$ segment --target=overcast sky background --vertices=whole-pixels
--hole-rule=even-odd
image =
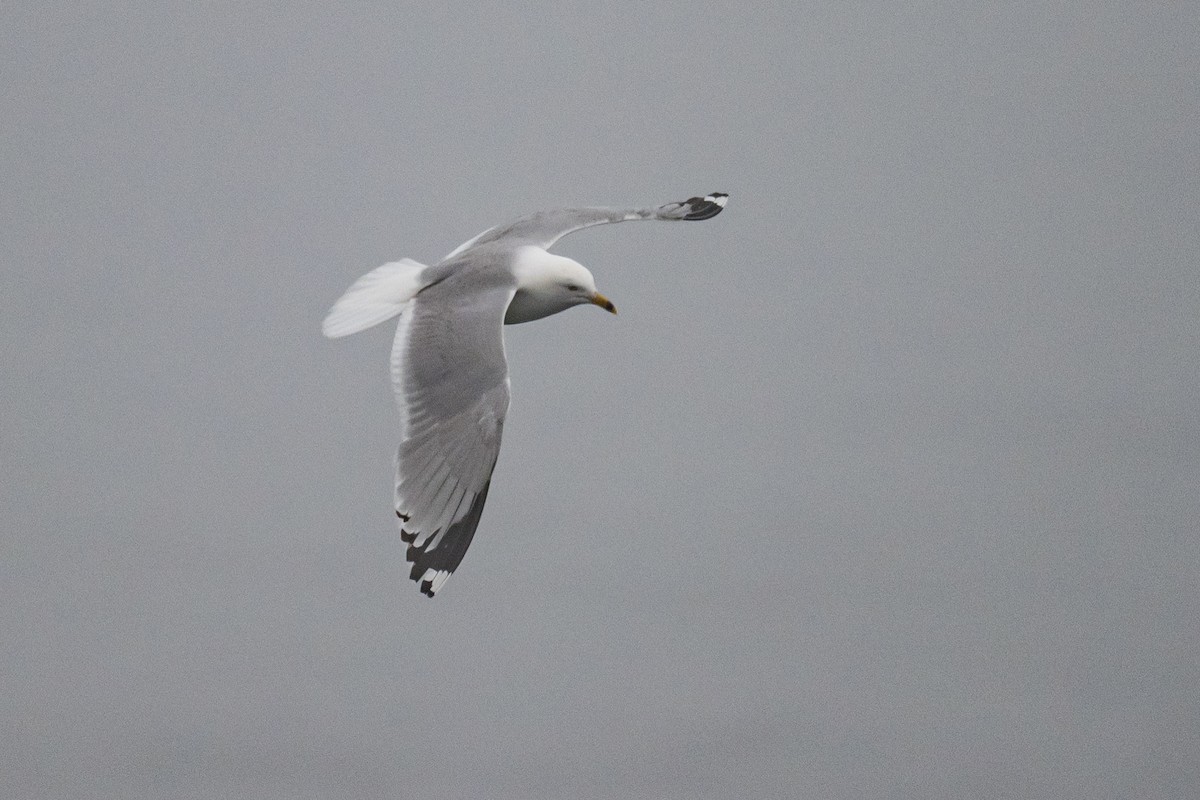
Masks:
[[[15,798],[1192,798],[1200,779],[1200,53],[1197,3],[954,3],[712,3],[497,5],[352,4],[8,3],[2,14],[0,504],[0,796]],[[318,331],[326,309],[362,272],[403,255],[430,262],[484,228],[545,206],[655,204],[713,190],[732,194],[726,213],[704,224],[606,226],[570,236],[555,249],[589,266],[622,315],[585,308],[506,330],[514,396],[488,507],[464,565],[432,602],[410,584],[390,505],[397,421],[386,370],[393,325],[330,343]]]

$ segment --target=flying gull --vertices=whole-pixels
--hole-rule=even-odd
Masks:
[[[412,577],[423,594],[433,598],[461,562],[478,525],[499,451],[510,386],[501,326],[540,319],[576,305],[593,304],[615,314],[614,304],[597,291],[592,273],[576,261],[547,252],[565,234],[596,225],[635,220],[694,221],[716,217],[727,203],[727,193],[716,193],[646,209],[579,208],[542,211],[487,230],[459,246],[438,263],[429,267],[407,258],[382,265],[357,280],[334,305],[323,322],[323,335],[336,339],[400,316],[391,355],[392,379],[401,418],[400,443],[396,458],[395,505]]]

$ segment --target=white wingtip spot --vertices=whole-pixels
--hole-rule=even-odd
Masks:
[[[714,195],[709,195],[705,196],[704,200],[715,204],[723,208],[725,207],[728,198],[728,194],[716,194]]]
[[[439,571],[433,580],[432,585],[432,591],[435,593],[440,591],[452,573],[448,571]]]
[[[419,581],[420,591],[430,597],[433,597],[444,585],[452,573],[446,570],[437,570],[430,568],[424,572]]]

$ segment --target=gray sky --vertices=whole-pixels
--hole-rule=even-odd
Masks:
[[[404,3],[296,3],[279,12],[237,4],[8,4],[0,30],[2,220],[0,502],[0,796],[47,798],[1185,798],[1200,784],[1200,235],[1196,224],[1200,187],[1200,6],[1186,3],[955,3],[563,4],[552,13],[465,5],[438,12]],[[588,265],[622,316],[582,309],[507,330],[514,399],[484,521],[463,566],[433,602],[410,585],[389,502],[397,420],[386,372],[391,327],[330,343],[318,333],[325,310],[360,273],[401,255],[431,261],[484,228],[538,208],[577,204],[654,204],[714,190],[732,193],[727,212],[703,225],[614,225],[574,234],[556,249]]]

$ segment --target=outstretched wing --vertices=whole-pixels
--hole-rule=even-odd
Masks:
[[[478,525],[500,444],[503,424],[509,401],[509,382],[502,338],[503,317],[514,290],[504,285],[462,292],[458,275],[453,275],[423,290],[406,308],[396,333],[391,362],[394,387],[402,421],[402,434],[396,460],[395,507],[412,568],[410,576],[424,593],[432,598],[459,565]]]
[[[728,194],[719,192],[678,202],[668,203],[655,208],[582,208],[560,209],[537,212],[508,224],[494,227],[465,242],[448,255],[447,260],[473,247],[508,239],[515,244],[531,244],[547,250],[563,236],[578,230],[602,224],[638,220],[693,221],[707,220],[719,214],[726,204]]]

